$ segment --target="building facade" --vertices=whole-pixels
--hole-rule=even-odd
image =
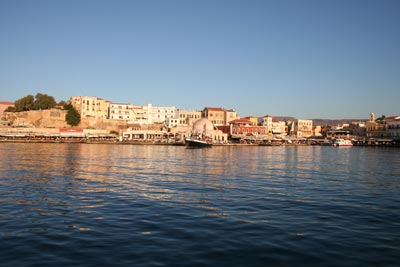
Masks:
[[[254,125],[253,122],[248,119],[239,119],[232,121],[230,124],[230,133],[231,135],[236,137],[255,136],[265,136],[268,134],[268,130],[266,126],[262,126]]]
[[[105,100],[97,97],[81,96],[71,96],[70,101],[71,105],[79,112],[82,117],[91,117],[107,119],[109,115],[109,111],[110,101]]]
[[[178,109],[176,118],[177,116],[178,121],[177,125],[180,126],[188,126],[192,125],[194,121],[196,121],[200,119],[202,115],[202,113],[201,111],[197,111],[185,110]]]
[[[231,121],[238,119],[238,115],[235,111],[231,109],[227,110],[223,108],[207,107],[205,107],[202,112],[202,117],[207,119],[209,120],[216,126],[228,125]]]
[[[110,103],[109,108],[109,119],[114,120],[120,120],[133,121],[135,117],[134,115],[133,106],[134,105],[122,103]]]
[[[300,119],[295,123],[294,127],[294,131],[290,134],[297,136],[295,137],[299,137],[306,138],[312,136],[314,132],[313,131],[313,124],[312,120],[308,120]]]
[[[386,118],[386,136],[391,138],[400,139],[400,116],[391,116]]]
[[[224,121],[225,125],[226,125],[235,120],[239,119],[239,117],[236,112],[232,109],[228,110],[225,110],[225,116]]]
[[[148,104],[147,106],[143,106],[143,108],[146,112],[147,109],[148,118],[148,122],[149,124],[156,123],[163,123],[169,119],[171,118],[175,118],[176,114],[176,107],[172,106],[173,107],[162,107],[152,106],[152,104]]]

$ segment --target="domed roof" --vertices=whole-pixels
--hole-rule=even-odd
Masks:
[[[214,130],[214,126],[213,126],[212,122],[205,118],[202,118],[193,123],[193,128],[192,128],[194,132],[201,132],[208,131],[212,131]]]

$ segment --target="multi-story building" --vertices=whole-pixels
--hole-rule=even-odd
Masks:
[[[286,135],[286,123],[283,121],[279,121],[275,119],[273,119],[272,124],[272,134],[279,135]]]
[[[202,114],[202,112],[201,111],[197,111],[185,110],[178,109],[177,112],[178,126],[189,126],[193,124],[193,123],[201,118]]]
[[[102,118],[107,119],[109,114],[109,109],[110,101],[102,99],[97,97],[81,96],[71,96],[70,101],[71,105],[79,112],[82,117],[89,117]]]
[[[268,133],[272,133],[273,125],[273,118],[269,115],[267,115],[262,118],[262,126],[266,127],[267,134]]]
[[[273,118],[269,115],[267,115],[262,118],[262,124],[265,128],[266,127],[268,135],[269,134],[274,134],[279,135],[286,134],[286,123],[283,121],[278,121],[278,120]]]
[[[221,108],[209,107],[205,107],[202,112],[202,116],[203,118],[207,118],[209,120],[216,126],[228,125],[231,121],[238,119],[238,117],[235,111],[231,109],[229,110],[228,110]]]
[[[250,121],[251,125],[257,126],[258,124],[258,117],[252,116],[248,116],[240,119],[245,119]]]
[[[236,112],[232,109],[228,110],[225,110],[225,116],[224,120],[225,125],[226,125],[235,120],[239,119],[239,117]],[[254,124],[257,125],[257,124],[258,123]]]
[[[294,131],[291,132],[292,135],[296,135],[298,137],[309,137],[313,135],[313,124],[312,120],[307,120],[301,119],[297,121],[294,126]]]
[[[133,113],[134,113],[132,121],[135,123],[142,125],[144,124],[148,124],[148,111],[147,106],[133,106]]]
[[[377,121],[376,122],[374,113],[371,113],[370,116],[370,120],[366,122],[366,137],[369,138],[377,138],[384,137],[385,135],[385,124],[382,122]]]
[[[174,107],[160,107],[152,106],[152,104],[148,104],[148,105],[137,106],[133,106],[133,115],[134,119],[133,120],[135,123],[144,124],[163,123],[167,121],[171,118],[176,118],[176,108]]]
[[[225,111],[223,108],[205,107],[202,112],[202,116],[212,122],[212,124],[216,126],[225,125]]]
[[[135,118],[133,108],[134,110],[133,105],[129,104],[121,103],[110,103],[109,108],[109,119],[114,120],[120,120],[133,121],[134,119]]]
[[[176,107],[153,107],[150,103],[147,107],[148,109],[149,119],[149,123],[162,123],[166,121],[171,118],[175,118],[176,114]]]
[[[268,134],[267,127],[254,125],[253,122],[248,119],[242,118],[243,119],[238,119],[231,122],[230,125],[230,134],[233,136],[253,136],[266,135]]]
[[[386,135],[387,137],[399,139],[400,137],[400,116],[389,116],[391,117],[386,117]]]

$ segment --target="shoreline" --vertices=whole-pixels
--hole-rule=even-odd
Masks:
[[[145,145],[154,146],[180,146],[184,147],[186,145],[182,143],[149,142],[128,141],[106,140],[51,140],[26,140],[18,139],[20,140],[1,139],[0,143],[25,143],[56,144],[92,144],[115,145],[124,145],[141,146]],[[321,145],[310,144],[304,143],[297,143],[277,145],[263,145],[251,143],[217,143],[212,146],[227,146],[225,147],[234,146],[242,147],[245,146],[252,146],[282,147],[291,147],[295,146],[297,147],[308,146],[323,146]],[[356,144],[352,147],[384,147],[399,148],[400,144]]]

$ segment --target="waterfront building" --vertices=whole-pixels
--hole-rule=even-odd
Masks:
[[[152,104],[148,104],[147,106],[143,106],[143,108],[146,113],[147,110],[148,118],[148,124],[157,123],[163,123],[169,119],[170,118],[175,118],[176,111],[176,107],[172,106],[173,107],[170,107],[152,106]]]
[[[134,115],[132,120],[133,122],[141,125],[144,124],[148,124],[148,110],[147,106],[133,106],[133,113]]]
[[[390,116],[386,118],[386,136],[391,138],[400,139],[400,116]]]
[[[133,105],[124,103],[111,103],[109,109],[109,119],[114,120],[123,120],[130,121],[134,120],[135,115],[134,117]]]
[[[174,106],[170,107],[162,107],[154,106],[151,104],[147,104],[149,105],[133,106],[132,107],[132,122],[134,123],[143,124],[164,123],[168,123],[169,118],[175,119],[176,117],[176,109]]]
[[[266,127],[268,133],[272,133],[272,116],[268,115],[267,115],[262,118],[262,124],[265,128]]]
[[[371,113],[370,116],[370,120],[366,122],[366,137],[369,138],[380,138],[385,136],[385,123],[382,121],[377,121],[376,122],[374,113]]]
[[[102,99],[97,97],[81,96],[71,96],[70,101],[71,105],[79,112],[82,117],[91,117],[98,118],[107,119],[109,115],[109,111],[110,101]]]
[[[233,136],[239,137],[250,136],[256,136],[267,135],[268,133],[268,129],[266,126],[262,126],[254,125],[253,122],[248,119],[244,118],[240,119],[238,119],[231,122],[230,125],[230,134]]]
[[[179,126],[179,119],[173,118],[168,118],[165,122],[165,123],[168,128],[177,127]]]
[[[202,112],[202,117],[207,119],[210,120],[213,125],[217,126],[221,125],[225,125],[225,111],[223,108],[205,107]]]
[[[110,103],[109,108],[109,119],[114,120],[123,120],[130,121],[134,120],[134,116],[133,105],[129,104],[121,103]]]
[[[128,141],[134,141],[141,142],[139,141],[150,142],[161,142],[167,134],[165,131],[157,130],[143,129],[145,130],[139,129],[135,129],[129,128],[125,130],[122,132],[123,140]]]
[[[283,121],[279,121],[271,116],[269,115],[267,115],[262,118],[262,126],[266,127],[268,135],[269,134],[282,135],[286,135],[286,123]]]
[[[202,117],[207,119],[209,120],[216,126],[228,125],[229,123],[230,122],[236,119],[238,119],[238,115],[237,114],[234,110],[230,109],[229,110],[222,108],[209,107],[205,107],[202,112]]]
[[[201,118],[193,123],[191,134],[192,135],[204,135],[210,138],[211,138],[212,142],[215,143],[226,143],[228,140],[228,134],[225,133],[219,129],[209,120],[205,118]]]
[[[305,138],[309,137],[313,135],[313,124],[312,120],[299,119],[295,124],[293,124],[291,132],[291,135],[294,135],[299,138]]]
[[[193,122],[198,120],[201,118],[202,114],[202,112],[201,111],[197,111],[187,110],[177,109],[177,116],[178,121],[177,125],[180,126],[189,126],[193,125]]]
[[[286,135],[286,123],[283,121],[279,121],[275,119],[273,119],[272,124],[272,134],[277,135]]]
[[[233,121],[237,119],[239,119],[239,117],[236,112],[236,111],[232,110],[234,109],[228,109],[230,110],[225,110],[225,111],[224,115],[225,113],[224,123],[227,124],[228,124]],[[257,121],[255,125],[257,125],[258,121],[258,118]]]
[[[249,121],[251,125],[257,126],[258,124],[258,117],[252,116],[248,116],[240,119],[245,119]]]

